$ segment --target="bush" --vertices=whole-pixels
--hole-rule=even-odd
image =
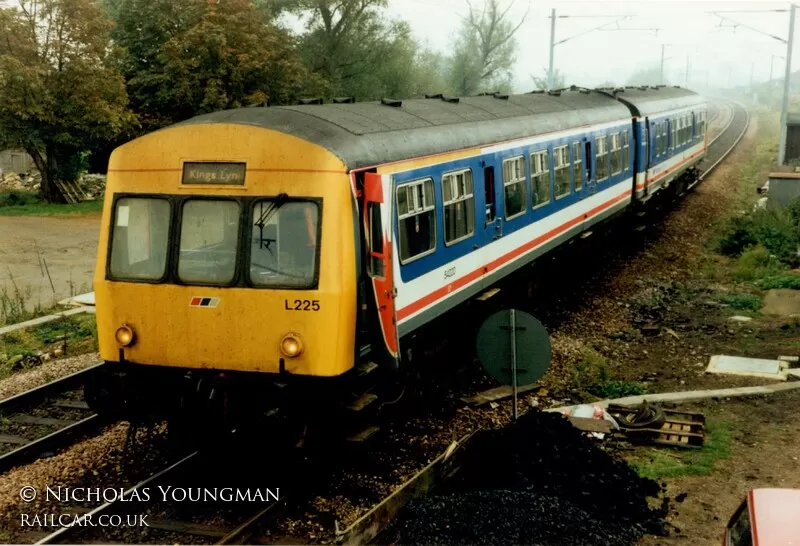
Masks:
[[[797,219],[800,214],[800,205],[792,203],[790,209],[759,209],[748,213],[743,216],[731,218],[725,227],[717,247],[721,253],[730,256],[740,256],[749,249],[761,245],[767,250],[769,255],[774,257],[781,262],[790,266],[800,263],[798,252],[800,245],[800,223]]]
[[[735,275],[738,280],[747,281],[751,281],[765,277],[779,274],[787,267],[776,258],[772,256],[768,250],[762,245],[757,245],[746,250],[738,257]]]

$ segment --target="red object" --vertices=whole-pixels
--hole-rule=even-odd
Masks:
[[[800,544],[800,489],[752,489],[734,514],[728,524],[723,541],[724,546],[736,546],[740,544],[751,544],[755,546],[784,546]],[[733,529],[738,526],[740,531],[749,526],[752,542],[747,541],[740,537],[738,542],[734,542],[737,534]],[[746,510],[749,521],[744,521],[742,510]]]

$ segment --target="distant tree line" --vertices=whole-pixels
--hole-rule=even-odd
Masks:
[[[478,10],[471,4],[447,55],[428,49],[414,39],[408,22],[387,17],[387,0],[18,0],[0,4],[0,144],[24,148],[33,158],[42,176],[42,194],[50,201],[60,197],[53,180],[74,180],[86,166],[87,154],[94,170],[104,170],[110,150],[131,138],[199,114],[257,104],[292,104],[304,97],[350,96],[360,101],[389,97],[403,98],[430,93],[469,95],[484,91],[510,91],[517,44],[514,36],[524,20],[513,19],[497,0],[486,0]],[[283,14],[300,16],[305,30],[295,34],[281,23]]]

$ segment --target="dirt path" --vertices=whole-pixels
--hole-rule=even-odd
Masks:
[[[91,291],[99,234],[100,214],[75,217],[0,216],[0,289],[13,290],[11,278],[23,292],[29,294],[29,306],[39,304],[46,306],[71,295]]]

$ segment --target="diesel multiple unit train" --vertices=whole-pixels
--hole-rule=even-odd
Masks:
[[[116,149],[110,159],[94,285],[101,358],[107,363],[86,387],[87,400],[96,410],[163,415],[191,412],[205,403],[223,411],[258,412],[279,400],[330,396],[353,378],[376,370],[403,371],[405,342],[431,320],[482,294],[511,273],[619,213],[647,206],[652,198],[681,192],[697,180],[697,165],[706,154],[707,104],[702,97],[686,89],[658,86],[599,91],[580,88],[515,95],[493,94],[463,98],[434,95],[419,99],[370,102],[309,100],[296,106],[251,107],[203,115],[138,138]]]

